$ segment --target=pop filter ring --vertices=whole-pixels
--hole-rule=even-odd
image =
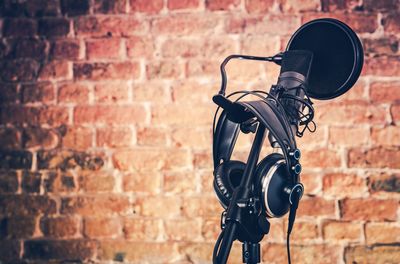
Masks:
[[[364,59],[363,52],[363,48],[361,42],[354,31],[350,27],[344,23],[338,20],[330,18],[324,18],[320,19],[313,20],[305,24],[298,29],[289,40],[286,50],[291,50],[296,49],[291,47],[296,38],[299,38],[304,31],[304,29],[309,29],[310,26],[316,26],[317,24],[321,25],[326,24],[332,25],[344,32],[347,39],[351,43],[354,59],[353,63],[352,68],[346,80],[338,87],[333,91],[327,94],[325,93],[319,93],[313,90],[314,89],[309,89],[307,92],[309,96],[315,99],[325,100],[334,98],[339,96],[343,94],[349,90],[355,83],[359,77],[361,73],[362,68]],[[311,69],[310,75],[312,75],[312,67]]]

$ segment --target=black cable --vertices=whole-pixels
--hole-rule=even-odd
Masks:
[[[213,254],[213,263],[216,264],[217,264],[217,257],[219,249],[224,233],[224,230],[226,229],[223,229],[217,239],[216,243],[214,247]]]

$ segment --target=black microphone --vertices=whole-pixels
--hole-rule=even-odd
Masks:
[[[311,67],[313,56],[312,52],[305,50],[293,50],[284,52],[282,58],[281,69],[277,85],[284,89],[281,101],[288,115],[289,121],[291,125],[297,125],[299,118],[299,111],[302,111],[302,104],[298,101],[289,98],[296,97],[300,99],[304,99],[305,91],[303,90],[307,89],[309,75]]]

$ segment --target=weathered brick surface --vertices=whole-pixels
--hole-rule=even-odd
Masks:
[[[284,50],[291,35],[301,24],[316,18],[331,17],[347,22],[360,36],[365,52],[365,61],[361,78],[349,92],[339,98],[325,102],[315,100],[317,132],[305,134],[297,143],[302,152],[303,180],[305,190],[292,236],[292,258],[294,263],[399,263],[400,123],[400,55],[399,51],[400,17],[400,2],[395,0],[155,0],[2,0],[0,4],[0,263],[163,263],[210,263],[214,243],[220,231],[220,215],[222,208],[215,197],[212,182],[212,116],[216,107],[210,100],[220,87],[220,64],[226,55],[241,53],[262,56],[272,55]],[[250,89],[267,90],[277,79],[279,67],[273,64],[236,60],[228,64],[229,90]],[[262,263],[287,263],[285,246],[287,219],[272,219],[270,232],[262,244]],[[250,137],[240,137],[235,156],[245,160],[251,143]],[[242,263],[240,244],[235,244],[228,263]]]

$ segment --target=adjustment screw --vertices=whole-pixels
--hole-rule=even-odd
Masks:
[[[293,166],[292,167],[291,169],[296,173],[294,174],[300,174],[300,173],[302,169],[301,165],[299,163]]]
[[[225,228],[226,224],[226,218],[227,212],[225,211],[223,211],[221,217],[221,229],[223,230]]]
[[[301,153],[299,149],[295,149],[294,151],[290,152],[289,151],[289,156],[292,156],[295,160],[299,160],[301,156]]]

